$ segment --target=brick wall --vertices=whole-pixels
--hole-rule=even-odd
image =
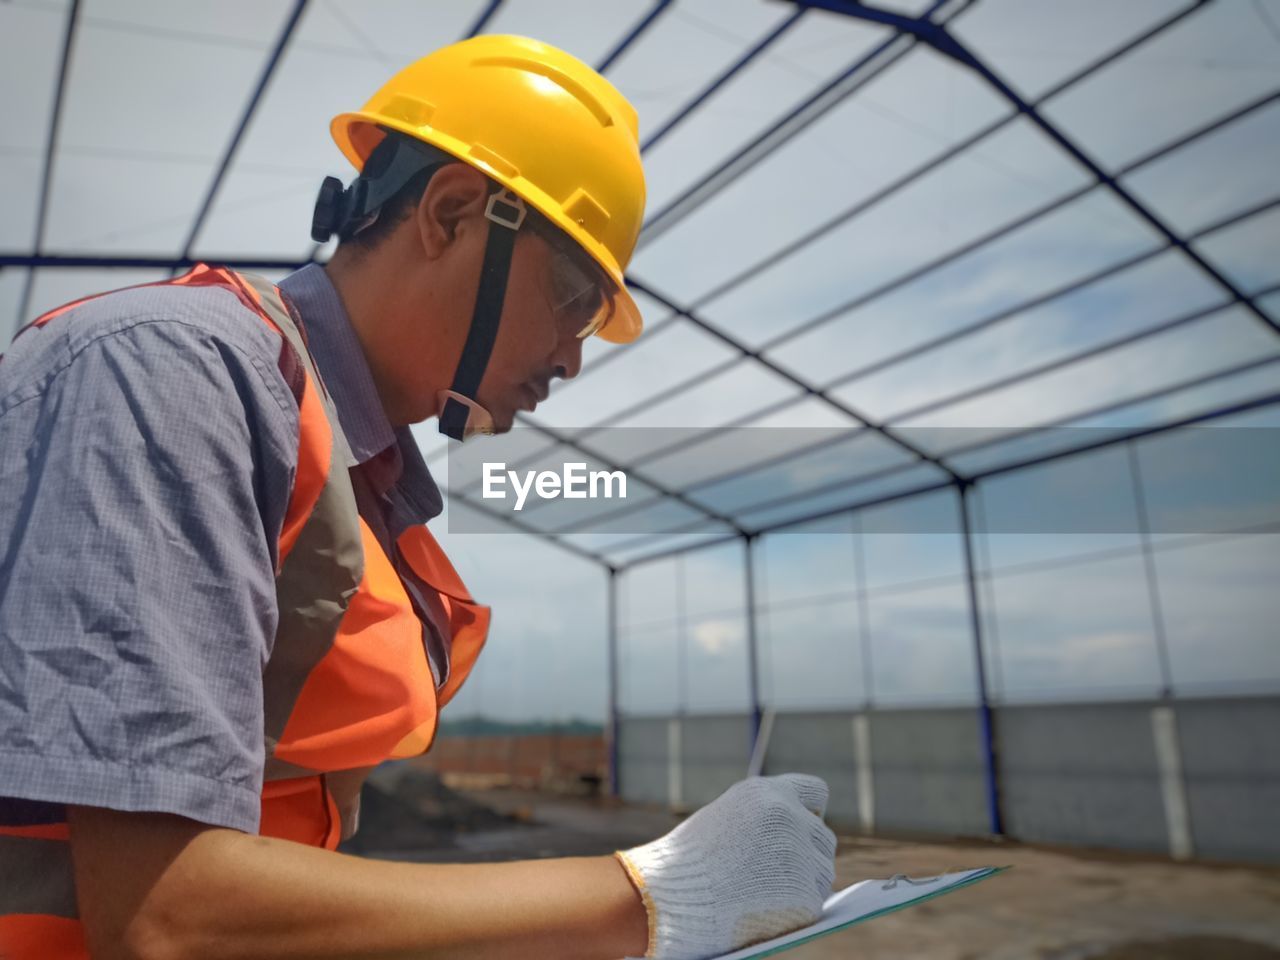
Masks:
[[[553,734],[524,735],[440,736],[426,755],[414,761],[414,765],[437,772],[447,779],[473,781],[557,790],[590,791],[607,779],[607,750],[603,735]]]

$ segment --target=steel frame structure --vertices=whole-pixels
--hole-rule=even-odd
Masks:
[[[746,580],[751,748],[759,736],[761,712],[753,548],[763,534],[939,490],[954,489],[959,507],[984,752],[991,833],[1003,831],[975,563],[969,494],[979,480],[1117,443],[1131,444],[1138,438],[1280,403],[1280,391],[1118,435],[1100,444],[1082,445],[965,474],[948,460],[981,444],[933,455],[898,433],[902,422],[1098,357],[1238,305],[1271,333],[1280,336],[1280,322],[1258,302],[1280,290],[1280,283],[1249,295],[1199,252],[1192,243],[1279,206],[1279,195],[1183,236],[1125,186],[1121,179],[1280,100],[1280,89],[1237,108],[1110,172],[1041,112],[1046,103],[1215,2],[1195,0],[1027,101],[947,28],[977,0],[935,0],[923,15],[911,16],[855,0],[786,0],[795,8],[678,109],[642,143],[643,152],[654,148],[815,9],[856,19],[885,29],[888,35],[648,218],[640,243],[653,242],[766,157],[784,138],[793,137],[923,44],[974,74],[1006,102],[1009,112],[853,204],[686,304],[636,276],[628,282],[669,311],[649,328],[651,338],[681,323],[692,325],[732,350],[734,356],[664,391],[663,398],[675,397],[746,362],[761,365],[796,388],[796,394],[705,432],[706,438],[814,398],[856,427],[876,434],[908,455],[907,463],[881,474],[925,464],[938,476],[931,482],[754,527],[691,498],[699,487],[744,476],[763,467],[758,462],[681,489],[668,489],[635,469],[680,449],[680,443],[654,451],[630,464],[615,463],[588,447],[591,435],[653,402],[646,398],[570,436],[528,416],[521,421],[546,436],[653,485],[660,497],[681,501],[732,532],[699,543],[654,550],[622,559],[626,544],[595,552],[566,539],[572,530],[543,530],[508,515],[489,511],[457,491],[453,499],[603,567],[608,583],[610,787],[618,792],[618,592],[621,575],[631,567],[738,540],[743,544]],[[1029,122],[1088,174],[1090,182],[876,287],[805,320],[753,348],[699,312],[765,269],[796,256],[840,227],[871,210],[1020,118]],[[779,365],[767,354],[782,344],[906,286],[1096,191],[1111,195],[1162,238],[1161,244],[1077,280],[821,383],[811,381]],[[951,344],[1145,262],[1173,250],[1225,294],[1224,301],[918,406],[879,422],[834,396],[831,391]],[[132,268],[178,270],[195,265],[194,248],[254,114],[304,15],[308,0],[294,0],[177,256],[106,256],[46,251],[43,245],[68,72],[80,16],[80,0],[71,0],[67,15],[31,252],[0,253],[0,268],[26,268],[18,318],[25,321],[37,268]],[[1280,364],[1280,357],[1264,357],[1063,417],[1058,423],[1078,420]],[[673,5],[673,0],[656,0],[597,64],[602,73],[615,64]],[[289,270],[313,261],[318,249],[308,258],[249,258],[222,262],[235,269]],[[482,33],[502,7],[502,0],[488,0],[464,35]],[[615,351],[583,372],[594,376],[623,354]],[[1161,630],[1157,630],[1166,696],[1171,692]],[[870,477],[844,477],[831,486],[840,490]],[[637,547],[679,531],[636,537]],[[1028,435],[1057,425],[1051,421],[1022,431]],[[768,501],[748,508],[761,511],[779,504]]]

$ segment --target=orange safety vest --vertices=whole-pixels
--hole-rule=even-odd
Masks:
[[[300,424],[296,475],[278,543],[277,595],[279,622],[273,648],[263,673],[266,760],[259,834],[332,849],[357,830],[360,787],[369,771],[385,760],[415,756],[429,750],[436,734],[438,712],[460,688],[485,644],[490,609],[475,602],[426,526],[412,526],[397,538],[398,552],[437,626],[448,626],[449,678],[438,690],[424,649],[422,625],[395,564],[358,512],[345,457],[347,443],[297,322],[277,289],[260,278],[200,265],[184,276],[164,283],[222,288],[282,336],[281,367],[298,403]],[[29,865],[32,875],[15,901],[21,912],[0,913],[0,957],[10,960],[82,960],[88,956],[76,908],[67,823],[0,827],[0,859]],[[44,315],[30,326],[37,327],[80,304],[80,300]]]

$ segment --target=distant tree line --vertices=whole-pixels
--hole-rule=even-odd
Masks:
[[[603,735],[604,729],[601,724],[575,718],[559,722],[541,721],[512,722],[479,715],[452,719],[442,719],[440,726],[440,736],[504,736],[561,734],[566,735]]]

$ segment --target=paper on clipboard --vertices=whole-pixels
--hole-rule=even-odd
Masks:
[[[862,921],[870,919],[952,891],[977,882],[1000,872],[1006,868],[985,867],[926,878],[911,878],[901,875],[886,879],[860,881],[834,894],[825,901],[822,916],[811,926],[717,957],[713,960],[752,960],[773,955]]]

